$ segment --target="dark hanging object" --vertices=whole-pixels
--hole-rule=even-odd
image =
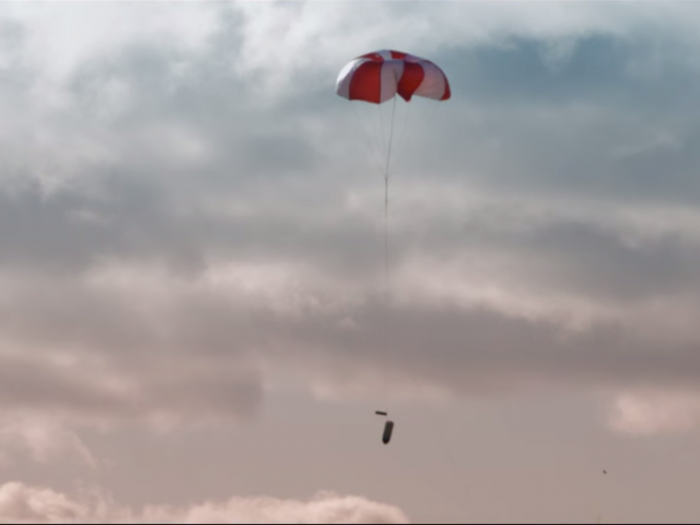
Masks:
[[[383,437],[383,443],[387,446],[390,442],[392,437],[394,426],[394,422],[390,421],[387,421],[385,425]]]

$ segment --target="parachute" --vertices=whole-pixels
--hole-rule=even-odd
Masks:
[[[378,114],[381,119],[381,126],[360,124],[372,149],[380,171],[383,175],[385,191],[384,222],[385,312],[389,311],[389,191],[390,169],[395,128],[397,99],[402,98],[408,107],[415,96],[431,101],[442,102],[451,99],[451,88],[447,77],[441,68],[429,60],[407,53],[391,50],[381,50],[362,55],[349,62],[341,71],[336,82],[336,93],[354,104],[359,104],[379,106]],[[376,411],[376,415],[387,418],[383,436],[383,444],[390,444],[395,423],[388,420],[388,408]],[[389,405],[388,382],[388,341],[385,341],[385,404]],[[383,108],[384,102],[393,101],[389,126],[385,125]],[[356,107],[354,107],[358,120],[361,120]],[[384,136],[385,130],[389,130],[389,137]],[[425,124],[422,118],[421,127]]]
[[[441,101],[448,100],[451,96],[449,82],[444,72],[431,61],[398,51],[386,50],[367,54],[357,58],[345,66],[338,77],[336,89],[338,95],[349,100],[360,100],[371,103],[380,104],[389,101],[397,95],[401,96],[406,102],[410,102],[414,95]]]

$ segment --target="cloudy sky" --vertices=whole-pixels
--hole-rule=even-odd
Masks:
[[[0,521],[266,522],[697,521],[700,466],[700,4],[688,2],[424,2],[4,2],[0,7]],[[335,78],[348,60],[384,47],[410,52],[438,62],[451,80],[453,96],[447,103],[397,104],[397,153],[392,164],[391,289],[388,315],[383,308],[383,182],[371,146],[381,147],[390,107],[356,107],[335,95]],[[391,447],[381,445],[382,421],[373,414],[384,405],[386,391],[397,427]]]

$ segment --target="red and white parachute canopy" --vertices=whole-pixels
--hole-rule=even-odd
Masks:
[[[352,100],[360,100],[381,105],[398,94],[408,103],[414,95],[441,101],[449,99],[451,95],[448,79],[442,70],[432,62],[409,54],[390,50],[382,50],[364,55],[347,64],[338,77],[336,89],[339,96]]]

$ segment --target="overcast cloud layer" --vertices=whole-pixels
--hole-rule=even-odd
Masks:
[[[0,26],[0,483],[0,520],[128,519],[241,520],[403,522],[407,516],[396,508],[331,494],[311,503],[237,500],[182,510],[190,502],[166,501],[179,510],[134,510],[114,504],[106,514],[73,496],[2,477],[2,468],[65,459],[90,471],[116,467],[91,449],[89,436],[180,432],[252,424],[276,396],[301,395],[330,405],[378,401],[384,388],[382,340],[387,325],[393,401],[404,407],[419,402],[488,404],[525,395],[595,396],[607,417],[589,423],[626,436],[693,432],[700,422],[700,325],[696,316],[700,305],[700,122],[696,109],[700,100],[700,8],[693,3],[491,3],[443,2],[86,3],[3,3]],[[350,105],[334,94],[335,75],[349,59],[371,50],[390,47],[425,56],[440,64],[452,81],[453,98],[436,111],[410,113],[408,140],[395,159],[392,186],[392,298],[389,318],[383,317],[381,247],[383,187]]]

